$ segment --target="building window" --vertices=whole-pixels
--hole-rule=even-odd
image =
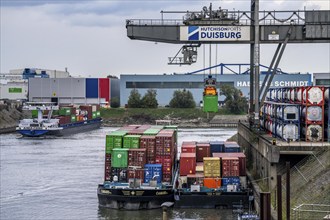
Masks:
[[[330,79],[316,79],[316,84],[314,85],[322,85],[326,86],[330,85]]]

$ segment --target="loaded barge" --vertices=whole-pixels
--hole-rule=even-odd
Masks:
[[[248,208],[252,196],[247,187],[245,155],[240,152],[240,147],[234,142],[182,142],[181,153],[178,149],[177,142],[178,130],[176,126],[129,125],[111,133],[106,136],[105,159],[105,168],[104,183],[99,185],[97,190],[99,205],[106,208],[130,210],[149,209],[160,208],[166,201],[178,208]]]
[[[70,106],[63,106],[59,107],[56,103],[50,102],[28,102],[23,106],[23,110],[28,110],[32,111],[32,119],[22,119],[16,129],[17,132],[26,137],[37,137],[49,135],[59,136],[68,135],[76,133],[88,131],[94,129],[100,128],[102,121],[100,116],[99,105],[92,105]]]

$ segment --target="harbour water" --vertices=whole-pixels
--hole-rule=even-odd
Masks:
[[[162,219],[162,210],[126,211],[111,210],[99,208],[96,189],[98,184],[103,182],[104,168],[105,135],[116,129],[112,127],[108,127],[88,132],[57,138],[53,137],[30,139],[32,138],[22,138],[16,133],[0,135],[1,174],[0,179],[0,220],[25,220],[29,219],[40,220],[73,220],[80,219],[92,220],[113,219]],[[178,139],[179,144],[183,141],[203,141],[226,140],[237,132],[236,128],[223,129],[180,129]],[[231,210],[201,209],[170,209],[168,213],[169,219],[212,219],[230,220],[235,218]]]

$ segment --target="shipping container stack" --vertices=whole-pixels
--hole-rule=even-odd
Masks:
[[[240,146],[235,142],[214,141],[208,142],[194,142],[182,141],[180,160],[180,187],[184,189],[188,187],[192,191],[204,189],[220,189],[224,191],[238,191],[240,186],[246,188],[246,158],[244,153],[240,152]],[[199,188],[195,186],[199,184]]]
[[[268,90],[265,103],[261,108],[260,113],[260,126],[266,130],[270,134],[286,141],[296,141],[323,142],[328,135],[329,131],[328,106],[329,106],[328,101],[329,90],[322,86],[306,86],[304,87],[280,88],[276,89],[272,88]]]
[[[52,117],[59,119],[59,123],[60,125],[64,125],[77,122],[80,122],[93,119],[100,118],[100,109],[99,105],[83,105],[79,106],[67,105],[61,105],[58,111],[53,111],[52,115],[54,116]],[[48,114],[48,111],[44,111],[43,114],[46,115]]]
[[[322,86],[310,86],[306,87],[300,87],[296,89],[297,93],[297,102],[301,104],[301,123],[302,121],[301,129],[301,133],[305,141],[316,142],[324,141],[324,104],[325,106],[324,92],[325,88]]]
[[[163,165],[162,169],[162,177],[164,182],[171,182],[173,174],[173,169],[174,161],[176,156],[176,152],[175,143],[176,143],[174,130],[170,129],[162,129],[156,136],[156,156],[155,161],[157,164],[161,164]]]
[[[140,179],[141,181],[141,183],[144,179],[144,167],[146,163],[146,149],[129,149],[128,152],[128,178],[131,179]]]
[[[149,125],[129,125],[112,132],[106,136],[105,169],[104,181],[116,181],[133,183],[130,181],[134,180],[134,186],[138,183],[146,183],[146,184],[166,182],[171,182],[173,173],[174,157],[176,153],[176,146],[175,131],[176,127],[169,129],[162,129],[162,127],[152,127]]]
[[[327,141],[330,142],[330,103],[329,99],[330,95],[330,87],[326,87],[325,90],[324,94],[325,104],[325,108],[324,106],[325,111],[324,116],[325,114],[325,123],[324,128],[325,126],[325,130],[324,134]]]

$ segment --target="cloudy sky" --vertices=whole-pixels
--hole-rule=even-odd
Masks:
[[[118,75],[128,73],[145,74],[152,73],[156,74],[169,73],[184,73],[200,69],[209,64],[208,56],[203,57],[203,47],[199,48],[198,62],[190,66],[177,66],[167,65],[168,57],[174,56],[180,48],[180,45],[131,40],[126,36],[125,19],[137,19],[150,18],[159,19],[161,10],[167,11],[182,10],[199,11],[204,6],[208,6],[211,1],[214,8],[220,7],[231,10],[250,10],[250,0],[225,0],[215,1],[187,0],[172,0],[162,1],[152,0],[146,1],[136,0],[128,1],[102,0],[26,0],[0,0],[1,35],[0,60],[1,73],[8,73],[10,69],[27,68],[25,67],[64,70],[66,66],[71,75],[89,77],[104,77],[108,75]],[[330,43],[325,44],[288,44],[279,67],[286,72],[330,72]],[[309,10],[316,9],[330,10],[329,0],[260,0],[260,10]],[[212,66],[216,63],[249,63],[249,45],[231,45],[217,45],[217,57],[214,52],[212,58]],[[261,45],[261,64],[269,65],[277,45]],[[168,15],[164,18],[178,18]],[[204,47],[207,55],[208,46]],[[214,45],[212,51],[216,50]]]

